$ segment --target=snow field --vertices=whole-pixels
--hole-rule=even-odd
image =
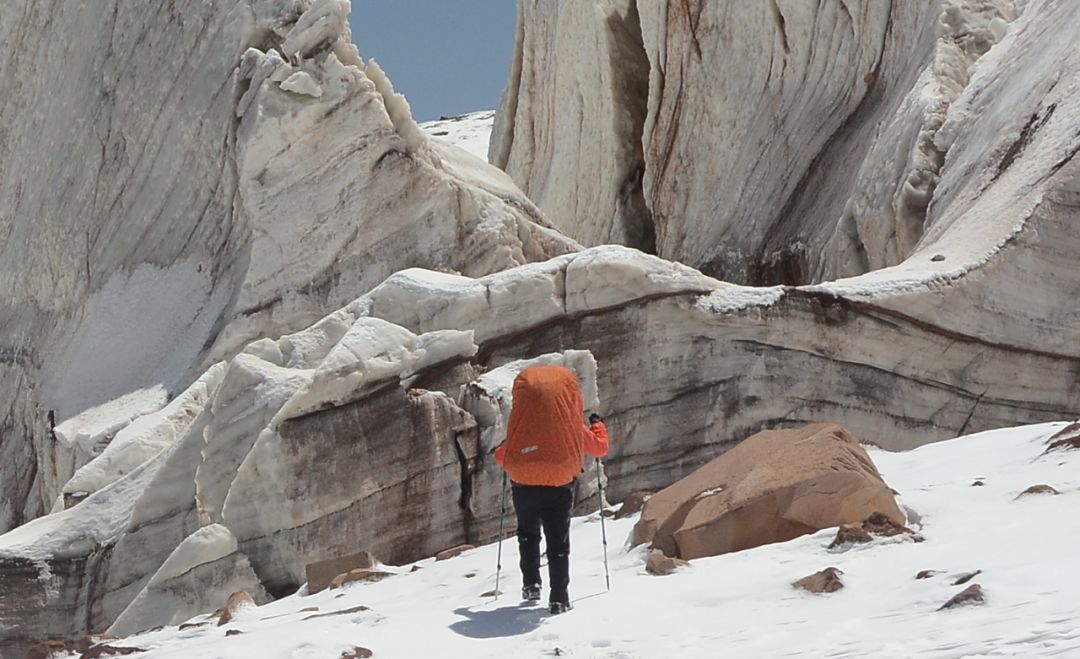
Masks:
[[[921,517],[922,544],[895,537],[829,551],[833,528],[791,541],[698,561],[666,578],[644,573],[645,549],[622,546],[637,518],[607,521],[612,590],[605,593],[601,531],[597,514],[575,519],[572,528],[572,611],[559,617],[520,602],[516,541],[503,541],[501,598],[482,597],[494,587],[497,547],[494,543],[438,564],[431,559],[391,569],[399,574],[376,583],[359,583],[309,596],[296,595],[240,613],[237,620],[221,629],[214,624],[180,631],[173,627],[130,638],[121,643],[149,649],[148,657],[334,657],[359,645],[371,649],[376,657],[715,657],[1019,657],[1080,656],[1080,608],[1074,595],[1080,588],[1080,563],[1075,557],[1080,531],[1073,521],[1080,489],[1079,453],[1044,453],[1046,439],[1064,425],[1055,423],[982,433],[901,453],[870,452],[888,483],[901,493],[901,502]],[[792,589],[790,582],[831,565],[843,570],[844,590],[815,596]],[[970,583],[982,584],[987,604],[942,611],[936,609],[967,585],[950,585],[957,575],[982,569]],[[1063,494],[1015,497],[1028,486],[1046,482]],[[363,605],[370,610],[305,619]],[[929,579],[915,580],[920,570],[942,571]],[[232,628],[244,633],[225,637]]]

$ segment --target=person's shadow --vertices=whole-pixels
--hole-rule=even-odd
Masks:
[[[518,605],[489,610],[474,611],[466,607],[456,609],[454,613],[465,618],[450,625],[451,630],[463,636],[478,639],[515,636],[527,633],[537,628],[547,613],[545,608],[523,603]]]

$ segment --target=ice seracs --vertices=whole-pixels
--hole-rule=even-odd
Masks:
[[[451,146],[431,147],[377,65],[365,66],[349,36],[346,0],[260,0],[233,7],[183,0],[167,15],[113,2],[79,11],[35,12],[18,2],[0,15],[3,89],[0,105],[0,148],[10,166],[0,170],[0,283],[6,292],[0,337],[0,532],[51,510],[66,482],[124,426],[117,415],[95,437],[89,453],[52,433],[85,412],[138,391],[160,389],[166,399],[177,395],[210,367],[260,337],[284,335],[312,324],[401,268],[416,265],[480,275],[575,250],[578,244],[552,231],[541,214],[502,172],[468,156],[454,159]]]

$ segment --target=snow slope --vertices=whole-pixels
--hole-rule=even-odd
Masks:
[[[420,128],[429,136],[436,140],[454,145],[487,162],[488,158],[488,147],[495,114],[493,110],[485,110],[423,123],[419,124]]]
[[[494,588],[497,547],[491,544],[439,564],[430,559],[391,570],[400,573],[377,583],[360,583],[310,596],[295,595],[261,607],[242,610],[235,621],[221,628],[211,624],[179,631],[174,626],[115,643],[149,649],[146,657],[335,657],[358,646],[372,649],[375,657],[716,657],[857,657],[1080,656],[1079,604],[1080,562],[1074,559],[1080,532],[1073,523],[1080,490],[1080,452],[1044,454],[1047,438],[1065,424],[1053,423],[981,433],[897,454],[871,449],[871,455],[891,486],[898,490],[925,542],[885,539],[840,550],[826,549],[835,532],[828,530],[781,544],[695,561],[692,566],[667,577],[648,576],[643,569],[645,550],[621,547],[636,519],[607,520],[612,591],[605,594],[600,524],[596,515],[574,520],[571,593],[576,610],[556,618],[542,608],[519,604],[516,543],[503,542],[503,596],[496,601],[481,594]],[[790,582],[831,565],[844,571],[845,589],[825,596],[793,591]],[[944,611],[936,609],[966,586],[950,585],[956,575],[982,569],[975,579],[987,593],[987,604]],[[1063,495],[1016,495],[1039,482],[1056,487]],[[915,580],[920,570],[942,571],[929,579]],[[363,605],[370,609],[323,616]],[[244,632],[227,638],[227,630]]]

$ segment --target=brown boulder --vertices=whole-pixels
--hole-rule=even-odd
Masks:
[[[440,551],[435,556],[435,561],[441,561],[456,557],[466,551],[474,549],[474,545],[464,544]]]
[[[649,498],[631,535],[633,545],[650,543],[667,555],[687,559],[715,555],[783,541],[826,528],[857,523],[877,512],[898,525],[904,518],[891,493],[858,440],[845,429],[835,424],[814,424],[797,429],[765,431],[752,436],[688,476]]]
[[[362,569],[355,569],[346,573],[338,575],[331,581],[330,586],[331,589],[339,588],[345,584],[360,581],[377,581],[391,575],[393,573],[378,570]]]
[[[64,642],[56,640],[46,640],[30,647],[25,655],[26,659],[49,659],[55,655],[67,654],[71,651]]]
[[[806,590],[812,593],[831,593],[841,589],[845,586],[839,576],[844,573],[836,567],[828,567],[821,571],[807,576],[792,583],[792,586],[796,588]]]
[[[378,563],[374,555],[366,551],[360,552],[340,557],[307,564],[305,568],[309,594],[314,594],[326,589],[335,577],[355,569],[372,569],[377,567]]]
[[[636,491],[627,496],[614,516],[615,519],[622,519],[637,513],[641,511],[648,500],[653,494],[653,492],[647,491]]]
[[[941,572],[937,570],[922,570],[916,574],[915,579],[919,580],[931,578]]]
[[[372,657],[374,653],[368,648],[358,646],[350,651],[346,651],[341,654],[341,659],[366,659]]]
[[[680,567],[685,567],[691,564],[687,561],[682,559],[669,557],[659,552],[652,552],[646,562],[646,571],[650,574],[658,576],[664,576],[670,574]]]
[[[1019,494],[1016,498],[1016,500],[1026,495],[1046,494],[1053,495],[1058,495],[1061,493],[1051,486],[1044,484],[1039,484],[1031,486]]]
[[[980,604],[985,603],[985,595],[983,590],[979,584],[973,584],[965,589],[949,600],[938,609],[939,611],[965,605]]]
[[[232,621],[235,617],[237,611],[248,606],[257,606],[251,595],[246,591],[239,591],[230,595],[225,606],[220,610],[218,626],[222,626]]]

